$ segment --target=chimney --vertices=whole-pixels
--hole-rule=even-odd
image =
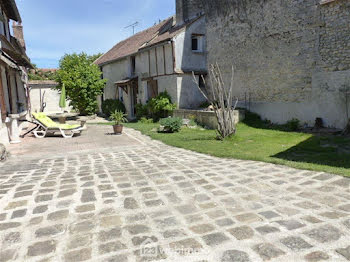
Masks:
[[[176,24],[179,25],[183,24],[184,22],[184,0],[176,0]]]
[[[18,40],[21,46],[26,50],[25,39],[24,41],[23,27],[21,23],[17,23],[14,21],[12,26],[13,30],[14,37]]]
[[[203,4],[205,0],[176,0],[176,25],[180,25],[202,14],[203,14],[204,9]],[[208,0],[211,1],[213,0]]]

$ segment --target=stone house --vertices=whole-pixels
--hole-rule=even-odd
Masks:
[[[241,0],[234,1],[228,0],[203,1],[207,20],[207,34],[208,64],[219,62],[225,79],[229,84],[231,75],[231,66],[235,66],[235,93],[240,99],[242,107],[246,107],[266,118],[278,123],[284,123],[294,117],[313,127],[316,118],[322,118],[325,126],[343,128],[347,122],[346,107],[343,89],[350,86],[350,1],[344,0],[249,0],[245,1]],[[186,1],[191,5],[192,0]]]
[[[172,102],[177,104],[178,108],[197,108],[205,99],[197,87],[193,79],[192,72],[196,73],[198,79],[200,75],[206,74],[207,69],[206,62],[207,59],[205,33],[205,18],[201,11],[190,12],[181,5],[182,0],[177,0],[176,16],[171,17],[119,43],[94,62],[101,67],[104,79],[108,79],[102,99],[119,99],[123,101],[126,107],[128,115],[131,119],[135,117],[135,104],[140,103],[144,104],[150,99],[156,96],[161,92],[166,90],[172,98]]]
[[[15,143],[19,142],[18,137],[21,127],[18,121],[26,116],[28,105],[27,80],[28,82],[27,69],[32,67],[30,61],[25,52],[25,44],[23,36],[23,28],[21,24],[21,18],[15,2],[15,0],[0,0],[0,79],[0,143],[7,144],[10,140]],[[13,22],[13,30],[14,36],[11,35],[9,25],[11,19]]]

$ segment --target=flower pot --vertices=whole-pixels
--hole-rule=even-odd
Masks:
[[[117,134],[122,134],[123,129],[123,125],[113,125],[114,133]]]

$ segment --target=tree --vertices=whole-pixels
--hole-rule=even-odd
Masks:
[[[96,113],[98,104],[97,101],[97,96],[102,95],[104,87],[107,80],[101,79],[102,73],[97,65],[93,64],[94,60],[96,56],[90,56],[85,53],[75,54],[67,54],[60,60],[60,64],[56,79],[59,84],[55,89],[61,90],[64,83],[65,86],[67,98],[71,101],[70,104],[74,109],[79,111],[83,115],[91,115]]]
[[[234,99],[233,95],[234,83],[234,70],[232,66],[232,75],[231,82],[229,86],[224,82],[221,72],[220,68],[217,64],[209,66],[210,92],[207,86],[205,80],[203,76],[200,76],[205,84],[206,85],[204,89],[201,88],[193,72],[193,77],[199,89],[213,107],[218,123],[218,127],[217,131],[218,139],[222,140],[235,134],[236,132],[236,128],[234,116],[234,111],[237,107],[238,99]]]

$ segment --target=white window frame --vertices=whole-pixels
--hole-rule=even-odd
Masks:
[[[193,34],[191,38],[191,48],[192,52],[197,53],[203,53],[204,51],[204,35],[199,35]],[[193,49],[193,39],[197,39],[197,48],[198,46],[197,50]]]

